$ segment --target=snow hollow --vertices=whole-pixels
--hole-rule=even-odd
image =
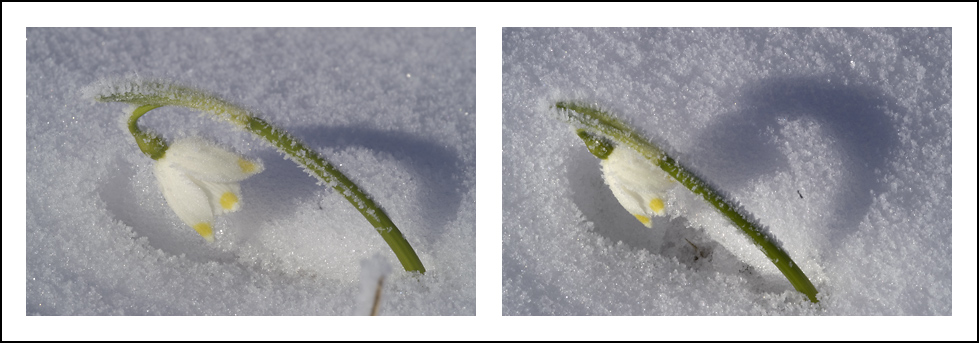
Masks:
[[[27,206],[27,315],[364,315],[364,300],[374,296],[377,278],[384,277],[378,309],[380,315],[475,315],[475,28],[394,29],[146,28],[27,28]],[[198,135],[264,164],[265,170],[241,182],[241,211],[217,217],[214,243],[208,243],[172,213],[153,176],[153,161],[141,153],[125,126],[127,104],[99,103],[83,96],[82,90],[104,79],[124,77],[168,80],[202,89],[248,109],[295,136],[332,162],[380,204],[406,237],[428,270],[423,276],[406,273],[384,240],[353,206],[257,137],[183,107],[165,107],[148,112],[138,123],[170,140]]]
[[[503,36],[503,315],[952,315],[951,30],[947,28],[833,29],[705,28],[597,29],[504,28]],[[665,217],[655,217],[650,230],[621,207],[603,180],[598,161],[552,107],[556,101],[578,100],[606,110],[634,127],[737,202],[772,233],[819,289],[819,306],[808,303],[752,244],[692,193],[678,186],[667,196]]]

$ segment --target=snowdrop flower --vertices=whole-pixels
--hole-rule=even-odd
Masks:
[[[351,203],[378,232],[396,255],[406,271],[424,273],[425,268],[410,244],[380,206],[349,178],[319,154],[289,134],[257,116],[246,109],[204,91],[166,81],[136,80],[109,81],[106,85],[91,88],[96,101],[128,103],[133,106],[127,125],[139,148],[144,154],[156,161],[154,171],[166,200],[177,215],[206,239],[213,242],[213,216],[237,210],[241,196],[238,182],[262,170],[261,162],[246,159],[198,139],[187,139],[170,146],[162,136],[139,128],[137,121],[148,112],[164,106],[178,106],[202,111],[234,124],[237,128],[250,132],[263,139],[289,157],[322,183],[329,185]]]
[[[665,214],[664,194],[672,185],[672,180],[667,173],[656,166],[633,149],[620,145],[613,149],[601,163],[605,181],[609,186],[616,198],[622,206],[648,228],[652,228],[651,215],[661,216]]]
[[[237,154],[223,149],[200,138],[187,138],[177,141],[168,147],[163,156],[155,161],[154,173],[166,201],[181,220],[194,229],[210,243],[214,240],[212,223],[215,216],[236,211],[240,208],[241,195],[239,182],[248,177],[262,171],[263,167],[260,161],[246,159]]]

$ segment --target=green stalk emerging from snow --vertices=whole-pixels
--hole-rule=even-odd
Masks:
[[[745,216],[713,187],[696,176],[683,166],[622,122],[614,118],[607,113],[589,106],[572,102],[558,102],[555,106],[565,112],[569,121],[580,127],[577,132],[592,153],[600,159],[605,159],[615,150],[615,144],[621,144],[633,149],[694,193],[701,196],[751,239],[785,276],[796,290],[806,295],[812,303],[818,302],[816,297],[817,291],[809,279],[770,233],[759,225]]]
[[[110,90],[96,95],[95,100],[103,102],[123,102],[137,106],[129,120],[128,125],[142,151],[155,160],[160,158],[167,149],[167,144],[162,138],[151,133],[141,131],[136,123],[141,116],[152,109],[164,106],[180,106],[198,110],[212,114],[264,139],[346,198],[375,228],[391,248],[402,264],[406,271],[417,271],[424,274],[425,269],[415,252],[400,231],[381,208],[355,184],[323,157],[286,132],[259,118],[243,108],[200,90],[170,83],[147,81],[127,81],[109,85]]]

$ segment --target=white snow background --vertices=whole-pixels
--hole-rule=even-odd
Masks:
[[[507,28],[503,30],[503,250],[503,314],[509,315],[952,315],[952,168],[951,28],[828,29],[710,28],[591,29]],[[550,106],[561,100],[580,100],[610,111],[664,147],[672,156],[729,195],[772,232],[820,291],[818,307],[803,299],[765,256],[701,199],[678,185],[669,194],[666,217],[654,217],[652,230],[646,228],[621,207],[603,181],[598,161]]]
[[[437,3],[436,4],[400,3],[379,5],[376,4],[330,4],[278,3],[238,4],[232,6],[206,3],[172,5],[174,4],[112,3],[111,4],[75,3],[58,4],[4,3],[4,339],[398,339],[399,338],[439,340],[439,339],[591,339],[591,340],[632,339],[951,339],[975,340],[975,58],[976,16],[975,4],[841,3],[839,4],[730,3],[730,4],[602,3],[602,4],[567,3],[472,4]],[[479,115],[476,117],[477,184],[479,193],[476,207],[478,231],[477,316],[351,318],[350,316],[201,317],[196,316],[145,317],[145,316],[25,316],[26,285],[24,207],[30,204],[21,199],[25,196],[24,153],[34,153],[25,147],[25,123],[37,123],[20,107],[26,103],[29,110],[34,102],[64,100],[60,105],[40,105],[60,114],[69,112],[59,107],[77,99],[66,91],[69,88],[82,88],[104,73],[91,71],[45,71],[44,76],[56,75],[62,81],[72,85],[58,85],[57,80],[43,80],[44,88],[60,90],[47,100],[24,96],[38,91],[22,91],[22,86],[34,87],[36,74],[24,74],[32,70],[21,66],[26,56],[24,49],[29,44],[25,27],[233,26],[233,27],[283,26],[387,27],[386,26],[417,27],[417,26],[476,27]],[[580,163],[595,170],[582,169],[591,174],[592,192],[603,192],[597,161],[563,125],[550,119],[546,111],[522,110],[524,115],[540,117],[529,121],[542,127],[514,128],[505,117],[512,114],[514,89],[502,89],[503,29],[507,27],[567,26],[621,27],[703,27],[703,26],[829,26],[829,27],[875,26],[875,27],[952,27],[954,62],[952,84],[956,98],[952,139],[954,143],[952,316],[500,316],[527,313],[530,306],[514,311],[519,301],[503,301],[513,294],[513,273],[503,274],[504,267],[511,272],[514,259],[512,250],[503,250],[501,242],[512,245],[515,221],[506,221],[502,209],[513,200],[505,200],[503,192],[513,189],[513,180],[504,189],[502,179],[512,178],[513,162],[532,164],[576,157]],[[590,291],[605,286],[612,291],[596,290],[594,297],[608,293],[603,303],[636,303],[641,296],[648,299],[650,293],[679,288],[668,280],[645,280],[650,289],[634,294],[615,288],[616,281],[629,276],[632,272],[617,265],[621,259],[608,257],[604,265],[589,260],[599,249],[620,256],[630,254],[650,256],[646,260],[648,266],[652,260],[664,261],[685,255],[665,249],[651,252],[649,243],[615,248],[612,242],[596,242],[612,233],[598,233],[594,227],[577,221],[566,226],[571,236],[594,240],[589,246],[595,249],[578,249],[574,242],[560,256],[570,260],[534,261],[545,277],[529,275],[524,278],[527,283],[542,281],[540,286],[524,287],[524,289],[546,289],[546,292],[531,291],[534,296],[543,294],[542,301],[570,304],[569,299],[581,303],[581,293],[556,296],[563,289],[588,289]],[[690,219],[661,220],[656,223],[659,228],[671,228],[675,242],[683,234],[699,246],[712,246],[712,263],[694,265],[694,262],[669,261],[654,270],[657,276],[672,266],[678,277],[698,278],[703,286],[689,283],[687,289],[700,293],[705,303],[718,303],[718,298],[732,294],[749,294],[747,301],[725,300],[728,313],[760,313],[767,309],[768,314],[835,314],[840,310],[815,311],[796,306],[799,303],[788,300],[792,296],[787,285],[769,275],[756,275],[749,286],[738,284],[743,276],[734,273],[729,265],[720,265],[716,257],[726,249],[702,232],[703,228],[672,224]],[[281,166],[286,174],[291,167],[296,183],[313,184],[312,179],[292,165],[281,165],[285,162],[262,143],[224,124],[200,117],[191,110],[158,108],[144,119],[151,129],[162,131],[173,139],[177,133],[203,132],[199,125],[222,131],[220,142],[252,157]],[[239,82],[237,91],[210,86],[227,83],[239,73],[249,73],[247,68],[223,73],[220,78],[201,78],[202,73],[220,72],[208,69],[193,70],[194,76],[181,77],[193,72],[185,69],[155,73],[137,68],[117,68],[121,75],[137,70],[141,76],[167,77],[203,88],[257,111],[272,120],[296,120],[294,112],[265,104],[270,98],[264,86],[253,86],[250,83],[267,77],[242,77],[246,82]],[[345,282],[347,299],[337,300],[337,306],[349,309],[345,314],[362,313],[355,303],[362,301],[358,277],[383,273],[386,262],[393,274],[401,268],[384,247],[375,246],[377,249],[359,259],[352,259]],[[568,214],[594,215],[595,210],[576,210],[581,195],[588,195],[580,187],[570,190],[546,185],[546,190],[557,192],[548,198],[562,206],[527,205],[536,206],[538,216],[518,218],[524,225],[534,220],[540,231],[565,235],[565,231],[556,232],[546,221],[565,221]],[[563,158],[531,151],[526,156],[529,160],[515,160],[513,155],[503,164],[503,156],[512,150],[502,140],[512,141],[513,135],[506,130],[538,131],[549,134],[541,138],[562,140],[556,144],[567,149]],[[614,103],[594,96],[583,100],[601,101],[603,106],[635,125],[647,136],[667,145],[674,152],[689,158],[689,147],[670,140],[670,134],[641,121],[649,112],[629,111],[615,103],[628,104],[619,99]],[[595,83],[600,91],[588,90],[589,87],[524,87],[523,106],[539,106],[565,92],[565,95],[608,93],[599,87],[622,87],[620,80],[609,78],[607,82]],[[364,150],[303,136],[332,160],[338,156],[374,157],[386,166],[393,164],[383,150],[365,146]],[[218,218],[218,228],[229,229],[229,223],[248,222],[234,216],[249,216],[260,194],[248,191],[260,180],[251,178],[244,183],[245,210]],[[143,162],[144,173],[146,160],[133,146],[130,137],[107,125],[97,129],[107,135],[118,134],[119,147],[107,147],[110,151],[127,151],[133,167]],[[676,313],[705,313],[696,309],[701,304],[689,302],[692,296],[681,291],[663,293],[660,302],[674,302]],[[728,174],[725,172],[704,170],[710,166],[710,160],[694,166],[701,174],[711,174],[706,178],[743,200],[748,191],[744,187],[724,185],[718,178]],[[283,291],[297,297],[334,293],[303,287],[312,284],[285,280],[270,280],[294,275],[272,276],[269,281],[275,285],[293,284],[295,287]],[[633,68],[627,73],[614,58],[593,67],[611,75],[613,66],[617,68],[615,76],[626,77],[629,83],[648,83],[631,75],[640,70]],[[572,258],[583,262],[575,280],[598,285],[554,283],[554,274],[567,272]],[[330,197],[328,190],[307,190],[295,202],[305,204],[307,212],[319,211],[319,202],[308,197]],[[546,254],[555,252],[556,243],[546,241],[555,237],[541,236],[542,244],[528,246],[530,249],[551,251],[520,251],[526,257],[531,254],[547,258]],[[104,205],[86,205],[96,213],[84,213],[80,218],[59,218],[88,225],[99,215],[107,215]],[[123,115],[124,105],[99,104],[99,105],[71,104],[77,108],[109,108],[106,113],[112,121]],[[172,232],[178,232],[179,220],[161,203],[154,205],[161,222],[172,221]],[[634,234],[647,236],[651,242],[657,234],[646,231],[631,216],[617,218],[624,225],[635,226]],[[97,247],[137,246],[132,242],[140,238],[131,236],[127,239],[105,234],[105,237],[114,237],[116,243],[105,243]],[[766,299],[759,306],[757,298],[786,298],[782,301],[790,311],[773,311]],[[102,54],[101,48],[70,39],[68,45],[94,54]],[[524,64],[528,70],[552,68],[554,57]],[[305,80],[305,75],[292,81],[322,89],[330,87],[329,81]],[[604,212],[622,211],[609,193],[599,206],[605,206]],[[233,289],[225,289],[219,297],[231,305],[239,301]],[[273,303],[278,301],[300,304],[293,297],[268,300],[263,308],[284,308]],[[83,299],[91,294],[79,286],[69,291],[72,299]],[[63,247],[45,243],[43,254],[65,254]],[[218,277],[205,278],[203,282],[191,282],[186,289],[205,283],[220,288]],[[292,61],[305,53],[303,48],[293,48],[294,53],[281,58],[281,62]],[[296,36],[276,37],[280,45],[300,44]],[[408,228],[397,222],[420,254],[422,249]],[[891,304],[901,301],[892,298],[892,293],[881,291],[880,300]],[[455,299],[436,299],[437,304],[419,305],[444,308]],[[718,71],[716,75],[735,75],[734,79],[747,78],[745,75],[737,76],[738,69]],[[153,61],[153,58],[128,58],[130,65]],[[387,64],[365,59],[359,62],[383,69]],[[715,272],[728,274],[732,282],[721,284]],[[913,257],[897,256],[891,265],[899,266]],[[177,124],[172,116],[195,121],[195,125]],[[343,169],[360,183],[364,181],[357,172]],[[706,294],[703,289],[726,288],[715,295]],[[299,109],[311,116],[316,112],[312,105]],[[301,87],[287,89],[290,94],[307,92]],[[677,60],[685,63],[697,63],[693,56]],[[109,59],[128,60],[120,51]],[[325,101],[319,93],[310,96],[311,101]],[[251,269],[257,279],[265,266]],[[265,94],[261,101],[243,94]],[[824,259],[814,260],[821,268],[827,269]],[[251,51],[251,55],[273,54],[267,51]],[[605,275],[586,268],[608,269]],[[576,194],[570,204],[562,195]],[[541,81],[528,78],[526,84],[535,85]],[[84,157],[68,156],[69,160],[80,162]],[[368,189],[373,196],[391,196]],[[393,204],[382,202],[391,215]],[[795,129],[805,133],[807,127],[799,124]],[[557,237],[561,245],[573,239]],[[89,171],[105,167],[88,164]],[[539,89],[546,89],[546,94],[530,94]],[[108,266],[88,264],[94,268],[110,269]],[[89,147],[89,154],[105,155]],[[771,229],[771,218],[761,218]],[[432,271],[431,261],[422,258],[426,265]],[[123,298],[132,294],[118,289]],[[72,58],[85,59],[93,56],[77,55]],[[748,209],[758,216],[758,206]],[[145,185],[146,192],[155,192],[150,185]],[[91,64],[94,68],[116,68]],[[730,94],[740,94],[741,90],[729,90]],[[77,203],[79,195],[68,195]],[[96,195],[83,195],[86,199],[95,199]],[[381,314],[398,314],[381,309]],[[552,179],[567,178],[558,173]],[[774,283],[766,289],[756,286]],[[339,210],[350,205],[340,202]],[[400,170],[412,168],[401,163]],[[84,73],[90,76],[80,77],[73,73]],[[543,156],[550,161],[534,161]],[[121,231],[120,226],[129,224],[111,224]],[[718,52],[728,51],[720,44]],[[508,111],[502,111],[501,98]],[[724,101],[733,101],[739,97],[725,98]],[[655,104],[658,111],[666,104]],[[852,290],[866,295],[867,290]],[[629,40],[620,37],[619,42],[627,43]],[[827,140],[839,139],[827,134]],[[679,38],[682,31],[672,31]],[[629,234],[627,231],[618,232],[620,236]],[[720,114],[706,113],[709,118]],[[61,163],[57,166],[70,173]],[[519,177],[541,177],[533,174]],[[504,233],[512,237],[504,241]],[[265,61],[286,68],[274,61]],[[211,45],[220,45],[221,41],[212,42]],[[677,245],[674,250],[687,249]],[[234,235],[226,230],[222,235]],[[653,303],[661,309],[667,306]],[[652,54],[641,50],[640,55]],[[75,245],[72,253],[79,254]],[[209,63],[228,63],[215,60]],[[343,168],[353,167],[346,162]],[[192,262],[188,256],[188,270]],[[820,291],[827,293],[820,283]],[[153,262],[165,266],[166,262]],[[462,264],[459,268],[472,268]],[[292,103],[283,106],[299,106]]]
[[[394,270],[385,279],[379,312],[383,315],[475,315],[475,28],[338,29],[322,28],[31,28],[27,29],[27,315],[352,315],[362,294],[373,299],[374,289],[361,290],[362,266],[385,265],[361,262],[378,255]],[[243,209],[215,220],[216,242],[210,245],[176,217],[162,196],[152,171],[153,161],[141,153],[121,122],[128,117],[126,104],[93,102],[81,91],[105,78],[136,77],[163,78],[201,88],[248,108],[320,152],[382,206],[418,254],[428,271],[421,277],[405,272],[387,244],[359,212],[339,194],[324,186],[261,139],[186,108],[166,107],[151,111],[140,120],[140,126],[168,137],[203,136],[265,163],[265,171],[242,182]]]

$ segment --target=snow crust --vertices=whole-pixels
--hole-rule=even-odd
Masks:
[[[851,29],[652,28],[644,29],[506,28],[503,33],[504,73],[504,315],[951,315],[951,28]],[[598,164],[569,125],[557,119],[553,103],[570,99],[596,105],[630,123],[688,167],[729,195],[773,234],[820,291],[820,306],[812,305],[799,294],[757,248],[705,202],[682,187],[674,187],[667,199],[667,217],[653,217],[653,230],[647,229],[620,206],[602,179]]]
[[[378,255],[395,263],[384,283],[383,315],[475,315],[475,29],[434,29],[30,28],[27,32],[28,87],[27,134],[27,315],[353,315],[361,287],[362,260]],[[262,140],[227,123],[185,108],[166,107],[150,111],[138,123],[170,140],[198,135],[265,162],[265,171],[242,182],[242,210],[218,218],[215,223],[216,242],[210,245],[171,212],[152,174],[152,160],[140,153],[128,131],[120,129],[118,117],[127,117],[128,104],[92,102],[92,96],[106,92],[104,78],[170,79],[211,93],[252,110],[266,120],[300,138],[343,171],[383,207],[414,248],[429,271],[423,276],[404,272],[392,251],[365,218],[341,196],[318,182]]]

